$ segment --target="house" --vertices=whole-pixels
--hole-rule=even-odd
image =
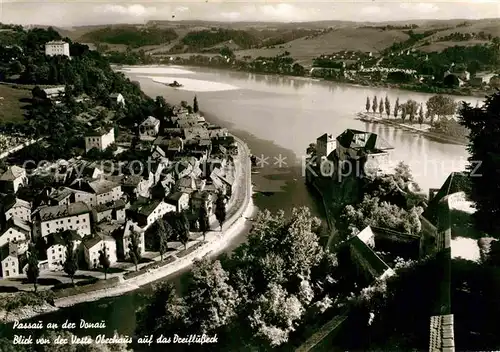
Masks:
[[[77,180],[68,187],[74,192],[74,202],[83,202],[92,207],[101,204],[103,204],[120,199],[123,195],[121,184],[101,178],[96,180],[88,182],[88,181]]]
[[[115,104],[121,106],[125,106],[125,100],[122,94],[120,93],[111,93],[109,97]]]
[[[372,282],[374,280],[392,276],[396,273],[375,253],[373,249],[375,245],[375,237],[370,227],[368,226],[355,236],[349,239],[349,250],[352,262],[356,267],[358,274],[360,274],[366,278],[368,282]]]
[[[101,151],[105,150],[108,147],[115,142],[115,138],[114,127],[109,129],[100,129],[86,134],[85,139],[85,149],[88,153],[90,150],[95,148]]]
[[[46,99],[55,100],[61,96],[64,96],[65,92],[65,86],[59,86],[57,87],[47,88],[43,89],[44,94],[46,98]]]
[[[0,248],[0,256],[2,272],[2,277],[5,279],[13,277],[17,277],[23,273],[23,267],[26,263],[26,256],[18,251],[18,247],[14,244],[9,244]]]
[[[213,126],[208,126],[207,131],[208,129],[209,138],[226,137],[228,136],[228,131],[226,128],[218,127],[220,126],[215,126],[211,125]]]
[[[495,76],[495,73],[489,73],[481,72],[483,73],[478,73],[469,81],[470,85],[475,86],[479,86],[479,87],[483,85],[488,85],[493,77]]]
[[[66,245],[68,240],[72,241],[73,245],[73,250],[76,251],[81,243],[82,239],[80,235],[74,230],[68,230],[70,231],[59,232],[50,234],[46,237],[47,243],[47,251],[46,249],[48,264],[48,269],[52,271],[58,271],[63,270],[63,267],[66,260],[67,250]]]
[[[60,55],[70,57],[70,50],[69,43],[62,41],[58,40],[60,41],[51,41],[46,43],[45,46],[45,55],[50,56],[55,56]]]
[[[17,193],[18,189],[22,186],[27,185],[28,181],[25,169],[14,165],[8,168],[0,177],[0,186],[3,192],[8,193]]]
[[[154,200],[152,201],[141,199],[132,205],[128,211],[129,217],[135,221],[138,225],[140,227],[145,230],[150,226],[157,220],[162,217],[167,213],[176,211],[176,206],[173,205],[160,200]]]
[[[82,236],[89,235],[91,232],[91,211],[89,206],[82,202],[78,202],[70,204],[55,206],[48,206],[41,207],[35,211],[34,217],[35,221],[34,231],[43,238],[54,232],[69,230],[75,230]]]
[[[195,178],[188,176],[187,176],[178,180],[175,185],[175,190],[179,192],[190,194],[196,191],[197,189]]]
[[[153,160],[156,160],[166,158],[166,153],[162,146],[158,145],[153,145],[151,151],[151,156]]]
[[[149,116],[146,120],[141,123],[139,127],[139,136],[141,140],[154,140],[158,134],[159,133],[160,121],[152,116]]]
[[[189,208],[189,201],[190,197],[189,194],[181,192],[177,191],[179,192],[174,192],[170,194],[165,198],[165,202],[171,205],[175,206],[177,212],[180,212],[184,210]]]
[[[191,209],[196,213],[203,207],[206,209],[209,216],[214,213],[214,209],[213,205],[217,198],[216,194],[212,192],[202,191],[197,191],[192,193],[190,198],[191,204]]]
[[[125,221],[125,215],[126,204],[124,200],[120,199],[119,200],[107,202],[107,203],[100,204],[92,208],[93,219],[95,223],[99,223],[103,221],[110,221],[114,220],[120,222]]]
[[[149,197],[150,193],[150,189],[153,184],[153,177],[149,178],[144,178],[143,176],[133,175],[105,175],[103,179],[110,181],[121,184],[122,191],[132,198],[143,197]]]
[[[117,248],[115,239],[111,236],[99,234],[84,240],[83,245],[84,257],[89,269],[93,269],[97,268],[101,266],[99,262],[100,251],[105,250],[111,265],[117,262]]]
[[[316,155],[319,160],[323,159],[321,158],[326,158],[332,152],[335,150],[336,142],[332,134],[328,134],[326,133],[321,136],[317,138],[316,145]]]
[[[10,242],[31,240],[31,224],[23,219],[15,217],[11,217],[7,222],[3,229],[0,232],[0,247],[4,246]]]
[[[138,246],[141,254],[143,254],[145,250],[145,231],[141,228],[132,220],[128,220],[123,228],[123,231],[119,231],[115,236],[117,248],[117,252],[118,258],[123,259],[127,259],[129,256],[129,245],[131,242],[131,236],[133,232],[137,233],[138,237]]]
[[[32,221],[31,220],[31,211],[32,207],[31,203],[25,200],[15,197],[5,197],[1,201],[4,202],[4,210],[5,221],[13,217],[16,217],[28,222]],[[9,198],[9,202],[5,202],[7,199],[5,198]]]
[[[376,134],[359,130],[347,129],[336,138],[334,151],[330,152],[326,159],[320,160],[321,166],[322,176],[332,176],[338,171],[340,166],[344,168],[349,167],[350,173],[364,173],[369,170],[371,172],[377,172],[383,170],[387,170],[390,160],[390,153],[393,147]],[[317,153],[323,154],[331,150],[331,140],[328,138],[328,145],[322,144],[323,149],[317,149]],[[325,170],[326,163],[329,168],[328,173]]]
[[[50,204],[51,205],[55,206],[56,205],[67,205],[71,203],[71,199],[74,194],[74,191],[68,188],[64,187],[60,187],[60,188],[53,190],[48,196]]]

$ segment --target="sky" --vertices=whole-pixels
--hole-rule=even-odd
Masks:
[[[442,0],[438,2],[402,0],[397,1],[359,0],[287,1],[265,0],[186,0],[182,1],[156,0],[126,0],[110,2],[106,0],[0,0],[0,22],[7,23],[49,25],[62,27],[85,25],[127,23],[143,23],[149,20],[185,20],[244,21],[294,22],[329,20],[369,21],[377,22],[381,21],[421,19],[451,19],[456,18],[465,19],[500,18],[500,0]]]

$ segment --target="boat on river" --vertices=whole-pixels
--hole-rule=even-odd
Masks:
[[[173,83],[171,83],[165,85],[169,85],[167,86],[175,88],[182,87],[184,86],[182,85],[176,81],[171,82]]]

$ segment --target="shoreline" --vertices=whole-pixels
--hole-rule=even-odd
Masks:
[[[230,67],[218,66],[202,65],[177,63],[173,64],[167,63],[157,63],[155,64],[146,64],[124,65],[113,64],[112,66],[121,69],[128,67],[184,67],[203,68],[214,69],[232,72],[239,72],[281,77],[287,77],[293,79],[297,79],[314,82],[328,82],[355,87],[385,89],[392,89],[425,94],[436,95],[444,95],[460,97],[464,97],[483,98],[487,95],[494,93],[494,91],[485,91],[463,92],[451,89],[435,87],[439,90],[448,90],[446,91],[433,92],[420,89],[412,89],[404,84],[399,85],[391,83],[365,82],[354,82],[338,80],[331,80],[320,77],[314,77],[309,75],[299,76],[289,75],[277,73],[263,72],[256,72],[245,70],[234,69]]]
[[[466,146],[468,145],[467,139],[458,138],[435,132],[429,131],[392,121],[389,119],[381,118],[374,116],[377,114],[369,114],[362,112],[356,114],[358,120],[369,123],[389,125],[390,126],[408,131],[412,133],[421,135],[440,142],[443,143]]]
[[[11,312],[6,312],[2,320],[2,324],[7,324],[12,323],[17,320],[24,320],[82,303],[96,301],[104,298],[115,297],[138,289],[146,285],[183,270],[192,266],[195,261],[200,259],[218,254],[230,245],[234,239],[241,235],[245,228],[246,222],[256,213],[257,209],[253,202],[252,196],[251,167],[249,155],[250,155],[250,149],[242,140],[234,136],[239,148],[239,154],[241,162],[242,177],[241,184],[244,194],[241,198],[243,202],[237,209],[235,213],[229,218],[223,226],[223,234],[219,231],[212,231],[206,234],[206,243],[184,257],[178,259],[174,262],[132,278],[125,280],[121,279],[119,284],[115,287],[55,299],[53,309],[48,309],[41,311],[29,306],[22,307]],[[188,248],[199,242],[193,241]],[[235,198],[233,202],[240,200]]]

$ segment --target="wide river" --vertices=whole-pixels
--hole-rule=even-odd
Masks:
[[[393,162],[403,161],[411,167],[414,177],[423,189],[440,187],[450,172],[462,170],[466,164],[467,153],[464,146],[440,143],[421,136],[387,126],[362,122],[355,119],[355,114],[364,109],[367,96],[382,98],[388,97],[393,107],[397,97],[402,103],[409,99],[424,103],[432,95],[398,90],[376,89],[295,78],[260,75],[203,68],[183,67],[134,67],[127,70],[127,76],[140,83],[142,90],[152,96],[163,95],[169,103],[179,103],[182,99],[191,104],[196,93],[200,109],[210,121],[229,128],[233,133],[247,142],[253,154],[266,161],[258,174],[251,175],[257,192],[253,201],[259,209],[284,209],[288,212],[295,206],[309,206],[314,214],[322,217],[322,209],[305,188],[301,162],[308,145],[326,132],[337,136],[348,128],[371,131],[378,134],[394,147],[392,158]],[[107,328],[98,332],[111,334],[116,330],[122,334],[133,335],[136,323],[135,314],[139,306],[144,303],[144,297],[139,293],[150,292],[152,287],[148,286],[122,296],[82,304],[37,318],[47,321],[63,322],[67,319],[77,321],[82,318],[88,321],[106,321]],[[176,274],[170,278],[178,287],[182,286],[182,275]],[[170,83],[175,80],[182,84],[183,88],[171,88],[159,82]],[[457,101],[464,100],[475,105],[478,98],[455,97]],[[243,234],[227,251],[231,250],[246,239]]]

